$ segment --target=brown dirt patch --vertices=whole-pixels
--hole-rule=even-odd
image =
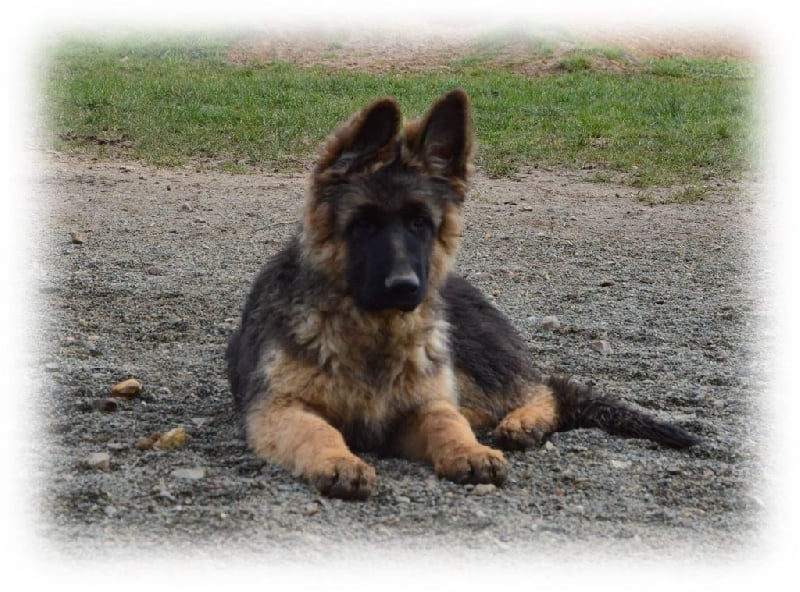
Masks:
[[[441,26],[421,26],[412,31],[386,29],[367,32],[343,29],[300,28],[265,31],[237,43],[230,52],[231,61],[239,64],[281,61],[310,67],[315,66],[380,73],[391,72],[446,72],[465,60],[473,59],[532,76],[548,74],[561,69],[565,59],[578,55],[589,55],[595,70],[623,71],[635,69],[648,59],[670,57],[721,58],[755,60],[758,52],[752,40],[737,32],[727,31],[660,31],[638,30],[614,31],[548,30],[540,29],[524,30],[494,29],[478,26]],[[610,53],[599,48],[616,50]]]

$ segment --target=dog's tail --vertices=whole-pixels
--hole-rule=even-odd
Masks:
[[[628,438],[639,438],[648,439],[668,447],[683,449],[700,443],[700,439],[688,433],[678,426],[660,421],[649,415],[631,408],[620,402],[607,397],[595,395],[590,384],[584,385],[562,376],[551,376],[546,379],[546,383],[553,391],[557,404],[559,423],[555,431],[566,431],[578,428],[598,428],[612,435]]]

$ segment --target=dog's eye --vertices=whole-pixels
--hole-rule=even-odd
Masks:
[[[428,220],[423,216],[416,216],[408,220],[408,227],[413,231],[418,232],[424,230],[428,225]]]

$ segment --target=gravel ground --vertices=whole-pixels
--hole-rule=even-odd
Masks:
[[[557,434],[543,450],[508,454],[509,480],[503,488],[463,487],[435,478],[429,466],[365,455],[380,475],[377,494],[364,503],[325,499],[277,467],[258,460],[246,448],[234,420],[223,360],[225,343],[254,274],[293,229],[305,189],[305,175],[270,173],[238,175],[183,169],[159,170],[128,162],[102,162],[45,153],[37,189],[42,215],[35,286],[38,302],[40,460],[36,468],[37,536],[63,557],[121,553],[132,547],[154,558],[167,551],[191,557],[254,553],[261,558],[304,561],[364,553],[445,553],[463,558],[537,556],[577,551],[644,560],[735,561],[757,546],[764,518],[761,453],[766,445],[759,418],[765,362],[758,355],[763,315],[758,298],[764,279],[757,270],[760,185],[754,181],[710,180],[710,197],[696,204],[666,204],[655,190],[644,200],[630,187],[587,182],[591,171],[527,170],[510,180],[476,176],[466,210],[467,228],[458,266],[514,320],[543,370],[561,369],[595,382],[598,389],[680,424],[704,438],[704,444],[687,452],[667,450],[644,441],[616,439],[590,429]],[[136,449],[138,438],[183,426],[189,436],[185,447],[161,451]],[[111,386],[131,376],[143,383],[141,396],[106,402]],[[106,468],[90,465],[94,453],[108,453]],[[545,330],[540,320],[556,315],[561,327]],[[592,347],[600,339],[610,344],[610,354]]]

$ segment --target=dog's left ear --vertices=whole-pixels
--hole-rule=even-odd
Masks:
[[[468,177],[472,147],[472,129],[469,98],[463,89],[455,89],[442,97],[434,104],[424,118],[407,126],[405,132],[406,147],[419,159],[427,170],[434,175],[464,180]]]

